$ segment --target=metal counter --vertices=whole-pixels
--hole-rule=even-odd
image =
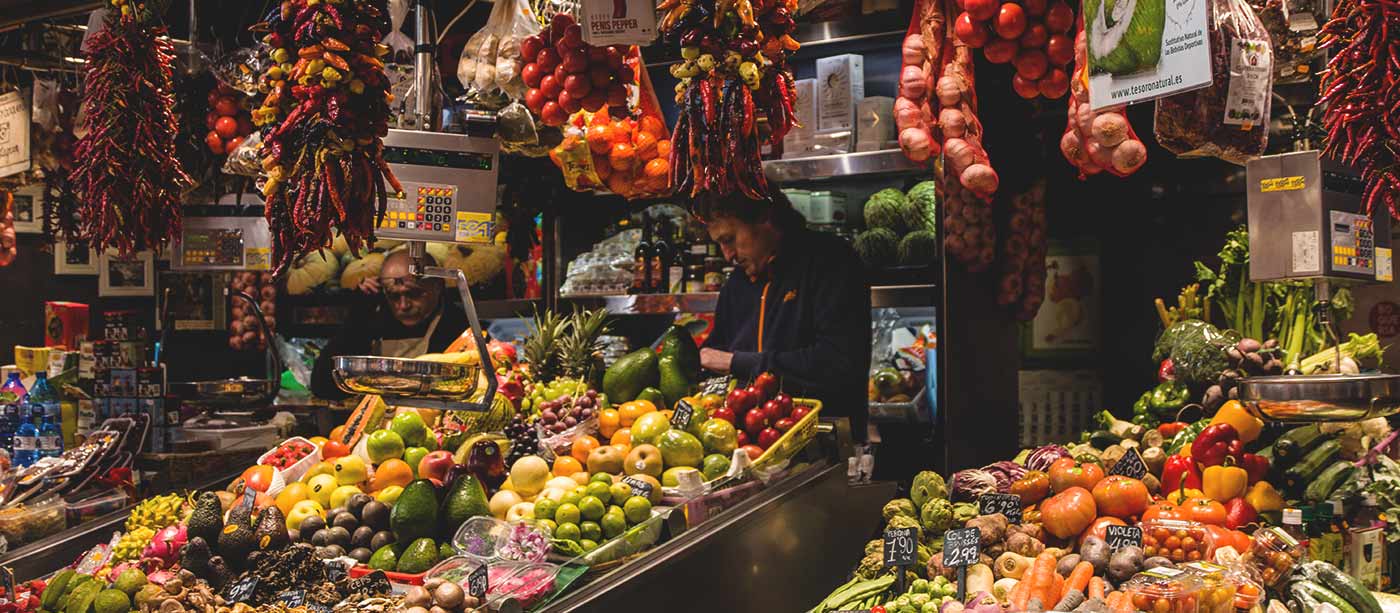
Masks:
[[[793,477],[663,544],[635,560],[593,580],[544,609],[541,613],[658,609],[673,613],[689,611],[793,611],[809,609],[844,581],[867,542],[881,522],[881,507],[894,495],[895,483],[852,486],[847,483],[844,465],[833,465]]]

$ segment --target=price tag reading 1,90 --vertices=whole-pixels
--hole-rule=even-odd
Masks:
[[[944,541],[943,562],[946,567],[964,567],[977,563],[980,558],[980,530],[976,528],[966,528],[962,529],[953,529],[945,532]]]
[[[1111,550],[1114,551],[1124,547],[1132,546],[1141,548],[1143,543],[1143,536],[1142,529],[1137,526],[1126,526],[1110,525],[1106,527],[1106,534],[1105,539]]]
[[[895,528],[885,530],[883,536],[883,559],[885,567],[900,566],[914,566],[917,562],[917,535],[916,528]]]
[[[984,515],[989,515],[997,513],[1003,514],[1011,524],[1022,524],[1022,502],[1019,496],[1010,494],[990,493],[979,496],[979,514]]]

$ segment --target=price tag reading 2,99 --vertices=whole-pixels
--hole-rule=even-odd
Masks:
[[[917,564],[917,547],[918,543],[916,528],[894,528],[885,530],[883,534],[883,559],[885,567],[904,566],[912,566]]]
[[[979,514],[984,515],[989,515],[997,513],[1003,514],[1011,524],[1022,524],[1022,502],[1019,496],[1010,494],[990,493],[979,496]]]
[[[1132,546],[1141,548],[1143,544],[1143,536],[1142,529],[1137,526],[1128,526],[1110,525],[1106,527],[1106,534],[1105,539],[1112,552],[1124,547]]]
[[[977,563],[980,558],[980,543],[981,533],[977,528],[949,529],[944,537],[943,564],[947,567],[964,567]]]

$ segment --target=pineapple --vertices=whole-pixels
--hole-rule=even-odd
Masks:
[[[560,360],[555,345],[568,329],[569,318],[560,316],[551,310],[546,309],[543,313],[537,311],[533,319],[534,333],[526,339],[523,345],[524,360],[530,364],[533,377],[536,381],[549,381],[557,376]]]
[[[598,339],[607,329],[606,321],[607,313],[605,309],[576,311],[570,315],[568,331],[558,340],[561,375],[588,381],[596,371],[601,371],[600,356],[601,344]]]

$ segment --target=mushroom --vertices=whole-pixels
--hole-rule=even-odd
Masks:
[[[159,611],[159,613],[184,613],[185,609],[182,603],[178,600],[174,598],[166,598],[161,604]]]

